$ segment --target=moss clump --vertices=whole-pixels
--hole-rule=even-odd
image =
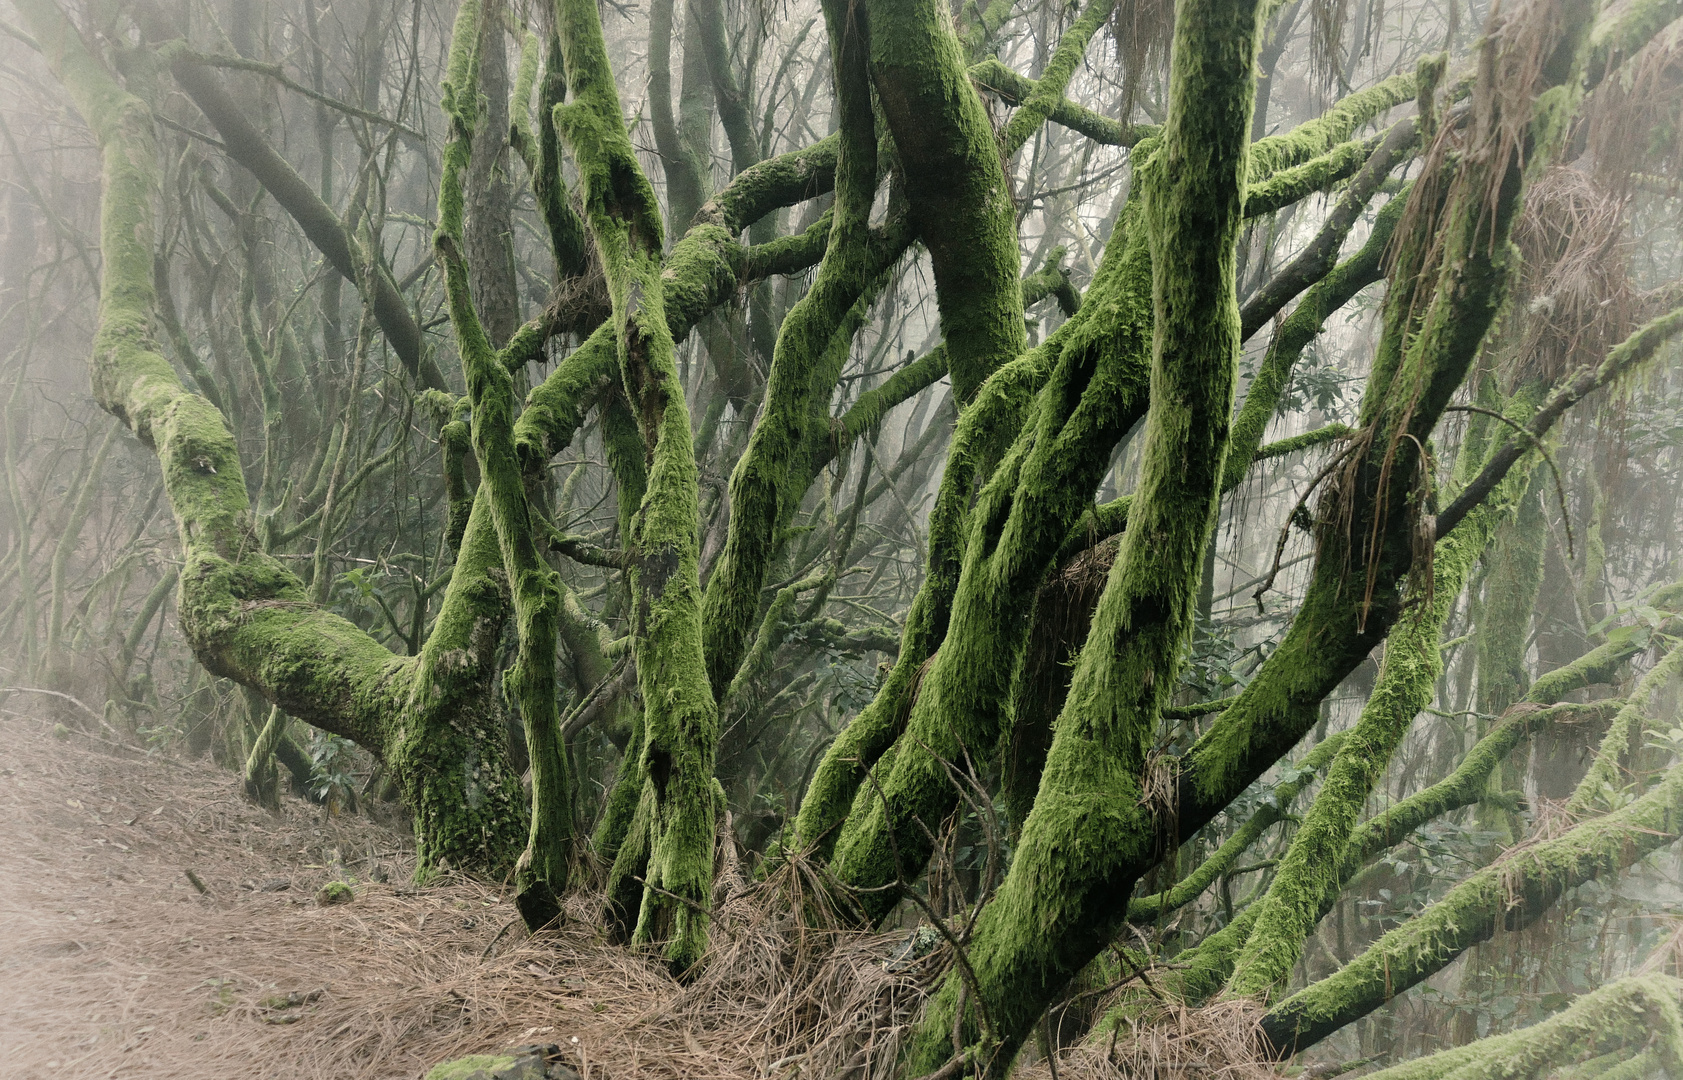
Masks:
[[[355,898],[354,888],[348,883],[341,881],[329,881],[316,893],[315,900],[321,907],[351,903]]]

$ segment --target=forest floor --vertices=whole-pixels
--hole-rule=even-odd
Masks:
[[[50,722],[9,713],[0,722],[0,1075],[12,1080],[80,1080],[97,1077],[244,1080],[419,1078],[438,1060],[536,1042],[562,1044],[587,1080],[636,1075],[660,1077],[759,1076],[764,1066],[721,1044],[721,1031],[696,1033],[665,1011],[679,988],[654,962],[605,943],[587,899],[564,929],[528,938],[508,895],[482,883],[457,880],[420,888],[408,884],[414,860],[407,830],[351,814],[328,818],[321,808],[289,795],[276,815],[241,798],[237,776],[207,761],[186,762],[98,742],[79,734],[55,740]],[[354,901],[322,905],[315,895],[330,880],[350,884]]]

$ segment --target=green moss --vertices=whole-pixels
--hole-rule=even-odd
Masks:
[[[1189,903],[1237,864],[1238,858],[1254,844],[1266,830],[1289,815],[1292,803],[1313,778],[1331,762],[1346,740],[1347,734],[1339,731],[1319,743],[1291,770],[1291,778],[1279,783],[1259,809],[1214,852],[1189,874],[1163,892],[1129,900],[1127,920],[1135,924],[1152,922]]]
[[[116,85],[51,0],[35,0],[20,10],[35,29],[49,63],[94,134],[102,153],[101,245],[103,260],[100,317],[91,363],[97,400],[157,451],[183,548],[179,610],[184,635],[205,668],[254,688],[285,713],[356,741],[379,757],[399,776],[414,812],[422,871],[446,861],[462,869],[501,872],[510,865],[525,818],[502,752],[502,724],[475,711],[472,692],[457,700],[469,678],[445,678],[439,661],[460,654],[470,636],[457,617],[439,619],[447,632],[415,661],[395,657],[352,623],[310,604],[302,582],[262,551],[254,535],[237,449],[222,415],[208,400],[185,391],[149,336],[155,295],[152,210],[157,160],[151,115],[145,104]],[[483,627],[494,641],[502,618],[481,604],[467,621]],[[483,595],[464,573],[458,599]],[[441,704],[465,706],[442,717],[431,709]]]
[[[471,1055],[434,1066],[426,1075],[425,1080],[490,1080],[501,1072],[513,1068],[518,1061],[513,1055]]]
[[[1477,525],[1470,523],[1439,542],[1432,563],[1430,596],[1422,598],[1419,614],[1400,620],[1388,635],[1380,676],[1358,720],[1330,768],[1326,780],[1282,860],[1237,964],[1228,989],[1238,995],[1266,994],[1288,976],[1322,913],[1324,898],[1337,893],[1344,853],[1362,809],[1417,715],[1430,703],[1442,671],[1441,632],[1472,568],[1484,549],[1501,511],[1485,511]]]
[[[706,663],[714,696],[721,699],[735,676],[760,605],[760,594],[778,539],[811,479],[798,464],[810,444],[829,442],[829,402],[846,359],[852,335],[848,317],[877,280],[881,267],[871,239],[870,220],[877,184],[877,137],[866,68],[865,43],[857,25],[826,7],[831,30],[841,138],[831,238],[814,284],[787,314],[777,337],[761,407],[746,449],[731,475],[728,536],[708,582],[702,614]]]
[[[1324,191],[1355,174],[1367,161],[1383,139],[1382,135],[1367,140],[1343,142],[1322,154],[1298,165],[1275,172],[1265,181],[1248,188],[1245,208],[1246,217],[1257,217],[1297,202],[1317,192]]]
[[[1575,817],[1586,814],[1598,804],[1615,804],[1623,787],[1625,770],[1623,760],[1647,729],[1648,721],[1645,714],[1656,693],[1666,687],[1683,667],[1683,649],[1672,648],[1639,681],[1613,719],[1587,771],[1566,802],[1564,812]]]
[[[870,704],[853,718],[826,751],[801,802],[793,840],[798,848],[829,856],[837,842],[843,822],[854,814],[870,812],[860,788],[868,769],[874,767],[904,731],[924,665],[944,641],[950,622],[965,550],[966,525],[978,476],[986,476],[1020,430],[1034,398],[1047,379],[1053,352],[1044,346],[1003,367],[986,381],[960,417],[952,439],[929,521],[929,549],[925,577],[908,613],[895,664]]]
[[[1678,1007],[1683,983],[1662,974],[1646,974],[1615,981],[1577,998],[1567,1009],[1536,1024],[1419,1058],[1367,1075],[1375,1080],[1506,1080],[1511,1077],[1546,1075],[1636,1079],[1650,1075],[1656,1068],[1667,1074],[1683,1062],[1683,1011]],[[1589,1072],[1558,1073],[1552,1070],[1591,1057]],[[1618,1064],[1605,1068],[1616,1061],[1638,1066],[1633,1070]],[[1594,1061],[1601,1061],[1603,1068],[1593,1069]]]
[[[592,0],[563,0],[557,7],[557,23],[572,102],[555,108],[556,123],[578,162],[585,219],[600,255],[612,302],[620,381],[644,442],[648,483],[630,530],[630,547],[635,553],[629,576],[635,599],[633,645],[645,707],[642,757],[648,830],[646,881],[633,939],[661,943],[674,970],[685,971],[705,953],[713,866],[712,774],[718,722],[702,656],[697,524],[697,479],[688,409],[675,362],[660,259],[663,232],[658,206],[626,133],[596,7]],[[616,880],[628,880],[618,869],[634,846],[627,840],[616,863]]]
[[[1501,762],[1529,736],[1555,722],[1584,723],[1604,722],[1625,704],[1620,698],[1583,705],[1570,704],[1547,707],[1522,707],[1507,714],[1473,746],[1448,776],[1370,818],[1351,834],[1339,883],[1350,880],[1361,866],[1408,837],[1415,829],[1449,812],[1479,802],[1489,790],[1489,780]],[[1323,899],[1323,913],[1330,905],[1332,898]]]
[[[1290,131],[1256,140],[1249,149],[1249,181],[1267,191],[1266,182],[1282,170],[1301,165],[1329,152],[1349,138],[1356,129],[1384,112],[1416,97],[1416,74],[1411,72],[1396,75],[1372,87],[1350,94],[1321,116]]]
[[[1341,524],[1317,530],[1320,549],[1313,578],[1285,639],[1236,701],[1183,758],[1178,813],[1183,826],[1206,821],[1292,745],[1318,720],[1318,703],[1368,653],[1399,612],[1397,586],[1411,564],[1417,508],[1410,484],[1393,478],[1415,476],[1421,452],[1452,394],[1460,387],[1502,303],[1514,260],[1507,240],[1523,188],[1522,154],[1510,153],[1439,168],[1429,183],[1417,184],[1411,199],[1412,230],[1398,241],[1381,340],[1361,409],[1363,460],[1323,497],[1320,519]],[[1351,566],[1365,566],[1362,590],[1349,589]],[[1475,125],[1500,124],[1500,118],[1473,118]],[[1490,99],[1480,107],[1498,111],[1502,104]]]
[[[883,711],[864,716],[874,749],[890,733],[910,744],[880,781],[880,797],[851,815],[839,835],[833,870],[841,881],[867,891],[861,906],[876,918],[891,910],[897,895],[881,887],[921,872],[932,845],[920,822],[941,821],[959,801],[947,768],[994,753],[1005,731],[1010,689],[1031,623],[1024,617],[1062,542],[1086,509],[1118,440],[1145,413],[1151,257],[1136,205],[1127,211],[1079,311],[1044,344],[985,383],[975,403],[960,418],[931,525],[931,573],[923,591],[950,589],[950,621],[956,630],[936,640],[939,652],[902,651],[894,672],[905,666],[905,686],[919,676],[917,699],[883,697],[900,689],[893,672],[879,697]],[[819,784],[856,782],[871,759],[849,733],[827,755],[808,795],[824,793],[826,816],[852,797],[852,786],[826,792]],[[1020,389],[999,376],[1026,374],[1048,364],[1052,367],[1014,433],[979,423]],[[944,510],[940,498],[967,502],[984,435],[997,446],[1016,435],[965,517]],[[802,836],[817,836],[819,817],[803,808]],[[861,765],[845,766],[840,754],[859,756]],[[905,709],[904,733],[898,731],[896,708]]]
[[[528,928],[536,930],[557,918],[568,879],[573,813],[568,757],[562,745],[557,695],[556,665],[561,599],[560,581],[536,550],[534,523],[514,438],[514,389],[509,367],[488,341],[473,305],[465,262],[459,251],[462,241],[461,184],[468,162],[467,144],[473,135],[478,103],[470,108],[447,80],[443,106],[452,121],[440,184],[436,251],[443,270],[450,319],[455,332],[472,410],[471,440],[481,476],[479,492],[492,523],[515,614],[517,634],[516,662],[504,677],[505,692],[518,704],[525,728],[532,786],[530,826],[527,844],[515,867],[516,903]],[[477,48],[477,5],[470,0],[459,11],[450,60],[450,80],[465,77],[475,62],[459,53]]]
[[[1130,147],[1158,133],[1156,125],[1126,124],[1102,115],[1059,96],[1043,118],[1080,133],[1100,144]],[[980,86],[997,94],[1009,104],[1020,105],[1034,96],[1039,84],[1009,68],[994,57],[975,63],[969,70],[970,78]]]

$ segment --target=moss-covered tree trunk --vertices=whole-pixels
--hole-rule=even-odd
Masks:
[[[916,1032],[906,1065],[913,1074],[931,1071],[952,1056],[955,1025],[978,1065],[1000,1076],[1052,996],[1109,941],[1126,908],[1114,901],[1131,890],[1134,867],[1124,854],[1148,826],[1147,755],[1160,710],[1172,691],[1190,632],[1202,556],[1219,496],[1236,378],[1240,330],[1234,287],[1234,249],[1243,209],[1257,29],[1257,6],[1247,0],[1185,0],[1178,4],[1171,58],[1170,111],[1160,147],[1135,179],[1145,202],[1139,225],[1149,233],[1153,308],[1151,391],[1140,484],[1129,511],[1129,523],[1058,722],[1035,803],[1001,892],[982,913],[966,967],[949,975]]]

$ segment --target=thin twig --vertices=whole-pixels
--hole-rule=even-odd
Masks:
[[[1565,535],[1568,558],[1575,560],[1574,544],[1566,495],[1560,470],[1553,457],[1540,437],[1534,434],[1514,420],[1494,410],[1468,404],[1446,406],[1445,411],[1475,413],[1493,418],[1507,425],[1530,441],[1548,466],[1554,479]]]
[[[1315,489],[1355,450],[1357,444],[1353,443],[1333,457],[1311,481],[1287,516],[1278,539],[1270,571],[1253,596],[1257,603],[1259,614],[1263,612],[1262,598],[1271,588],[1282,567],[1281,562],[1294,519]]]

